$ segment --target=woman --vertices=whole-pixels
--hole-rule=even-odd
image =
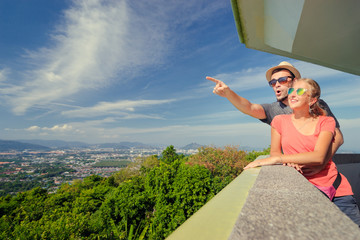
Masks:
[[[265,165],[282,164],[292,166],[301,171],[300,165],[315,166],[323,166],[323,169],[318,173],[312,176],[305,176],[311,183],[320,189],[330,189],[338,175],[337,168],[331,158],[331,144],[334,138],[335,122],[332,117],[327,117],[325,111],[319,107],[318,101],[320,94],[320,88],[316,81],[307,78],[303,78],[295,81],[293,85],[289,90],[289,105],[293,109],[293,113],[289,115],[279,115],[274,118],[271,124],[271,146],[270,157],[254,161],[247,165],[244,169]],[[360,226],[360,213],[355,201],[351,187],[346,177],[341,174],[341,181],[334,196],[328,196],[340,209],[358,225]]]

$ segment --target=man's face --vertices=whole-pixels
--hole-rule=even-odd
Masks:
[[[271,77],[271,79],[278,79],[282,77],[289,77],[286,82],[281,83],[277,81],[276,80],[276,84],[273,87],[274,92],[277,99],[277,100],[282,102],[288,105],[287,97],[288,95],[288,89],[290,86],[292,82],[292,77],[289,71],[285,70],[281,70],[281,71],[274,73]]]

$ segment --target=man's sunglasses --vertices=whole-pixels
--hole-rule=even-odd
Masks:
[[[299,96],[303,95],[307,90],[308,92],[308,89],[303,88],[299,88],[296,90],[296,94]],[[289,95],[294,92],[295,89],[293,88],[289,88],[288,91],[288,95]]]
[[[284,84],[286,83],[288,78],[292,78],[293,80],[293,77],[291,76],[284,76],[286,77],[281,77],[277,79],[273,79],[270,81],[269,82],[270,87],[274,87],[276,84],[276,82],[279,82],[280,84]]]

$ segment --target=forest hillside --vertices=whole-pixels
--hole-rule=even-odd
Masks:
[[[200,147],[198,153],[190,156],[185,156],[177,153],[173,146],[168,146],[159,157],[155,155],[139,159],[125,168],[109,177],[105,178],[95,175],[90,176],[82,180],[75,181],[70,184],[63,184],[56,193],[50,193],[39,187],[13,196],[9,195],[0,198],[0,239],[164,239],[236,177],[242,171],[244,166],[259,155],[268,154],[269,149],[259,152],[247,152],[239,150],[235,147],[229,146],[222,149],[214,147]]]

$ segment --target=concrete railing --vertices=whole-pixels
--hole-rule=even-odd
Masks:
[[[171,234],[167,239],[172,240],[194,239],[199,240],[204,239],[208,240],[235,239],[360,239],[360,228],[355,224],[299,173],[295,169],[279,165],[251,169],[244,171],[232,182]]]

